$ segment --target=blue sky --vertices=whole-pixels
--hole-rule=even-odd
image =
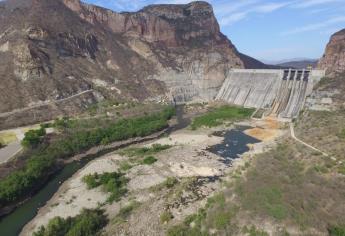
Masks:
[[[213,6],[216,16],[220,24],[222,32],[229,37],[238,49],[241,52],[259,59],[267,61],[274,61],[293,58],[318,58],[322,55],[330,36],[335,32],[341,29],[345,28],[345,0],[207,0]],[[86,2],[105,7],[117,11],[135,11],[149,4],[169,3],[174,4],[191,2],[187,0],[83,0]]]

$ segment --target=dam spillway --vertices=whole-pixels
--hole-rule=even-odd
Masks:
[[[261,70],[239,69],[232,69],[228,75],[215,98],[217,100],[221,100],[232,104],[260,109],[260,108],[265,109],[265,115],[275,116],[281,118],[289,118],[289,119],[297,117],[301,109],[303,108],[306,97],[311,94],[313,87],[324,75],[324,71],[318,70],[295,70],[291,69],[285,70]]]

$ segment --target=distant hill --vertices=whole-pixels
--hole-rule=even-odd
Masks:
[[[319,60],[310,59],[312,60],[291,61],[278,64],[275,65],[277,66],[289,68],[302,69],[309,67],[307,66],[312,66],[312,68],[316,68],[318,61]]]
[[[285,68],[284,66],[268,64],[262,62],[256,59],[244,54],[240,53],[239,54],[240,58],[244,64],[245,68],[248,69],[280,69]]]

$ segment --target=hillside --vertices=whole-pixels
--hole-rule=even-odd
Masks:
[[[286,68],[304,69],[305,69],[311,66],[312,68],[316,68],[318,61],[319,60],[304,60],[300,61],[291,61],[278,64],[276,65],[279,66]]]
[[[255,60],[248,64],[228,38],[221,33],[211,5],[205,2],[195,2],[185,5],[153,5],[132,13],[118,13],[99,7],[82,3],[78,0],[8,0],[0,3],[0,55],[2,59],[0,63],[0,122],[8,127],[52,119],[58,115],[75,114],[87,108],[89,105],[105,98],[119,100],[144,100],[165,101],[174,99],[179,102],[194,100],[208,100],[214,97],[217,90],[221,85],[229,69],[234,68],[262,68],[267,66]],[[27,107],[35,109],[22,109]]]

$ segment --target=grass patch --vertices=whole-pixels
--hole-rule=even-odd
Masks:
[[[142,163],[146,165],[151,165],[157,161],[157,159],[156,158],[152,156],[147,156],[149,157],[144,158]]]
[[[167,231],[167,235],[171,236],[184,235],[205,235],[209,235],[209,229],[217,230],[217,235],[236,235],[235,233],[238,229],[232,222],[237,213],[239,209],[238,207],[226,201],[224,193],[219,193],[213,197],[209,198],[205,208],[199,209],[197,213],[191,215],[186,217],[183,223],[176,225],[172,227]]]
[[[170,220],[174,218],[174,217],[170,211],[167,210],[163,212],[160,216],[160,222],[164,224],[165,223],[169,222]]]
[[[103,210],[95,209],[97,210],[90,210],[84,209],[80,214],[74,217],[68,217],[66,220],[60,217],[56,217],[50,220],[47,226],[41,226],[38,231],[34,232],[32,236],[55,236],[59,235],[78,236],[93,236],[98,235],[99,231],[106,225],[108,221],[105,215]]]
[[[345,139],[345,129],[342,129],[337,135],[339,138],[344,139]]]
[[[97,174],[97,173],[84,176],[83,178],[83,182],[87,184],[88,189],[92,189],[101,186],[104,192],[110,193],[110,195],[107,200],[108,202],[119,201],[122,196],[128,191],[125,187],[128,181],[128,179],[124,177],[124,175],[120,173],[114,172],[113,173],[109,173]]]
[[[247,234],[249,236],[268,236],[270,235],[266,232],[262,230],[257,229],[255,226],[251,226],[250,228],[246,227],[244,227],[243,232]]]
[[[213,110],[205,114],[194,119],[191,125],[191,127],[193,130],[197,129],[201,127],[213,127],[221,125],[225,121],[234,121],[242,119],[249,118],[254,111],[254,109],[250,109],[241,107],[227,106],[221,106],[223,107],[216,108]]]
[[[164,150],[166,150],[172,147],[173,146],[168,145],[154,144],[150,147],[133,147],[124,149],[118,152],[121,156],[122,155],[130,157],[139,157],[151,155],[158,153]]]
[[[122,223],[130,216],[132,212],[140,206],[140,203],[136,201],[132,201],[127,205],[121,208],[119,212],[115,218],[112,221],[113,224],[118,224]]]
[[[126,161],[124,161],[120,163],[120,171],[126,172],[127,171],[134,167],[135,166]]]
[[[15,133],[11,132],[3,132],[5,133],[0,133],[0,143],[4,145],[6,145],[13,142],[17,141],[17,138]]]
[[[174,187],[175,185],[179,183],[178,179],[174,177],[168,177],[164,182],[155,186],[152,186],[150,189],[150,191],[155,192],[161,191],[163,188],[167,188],[170,189]]]

